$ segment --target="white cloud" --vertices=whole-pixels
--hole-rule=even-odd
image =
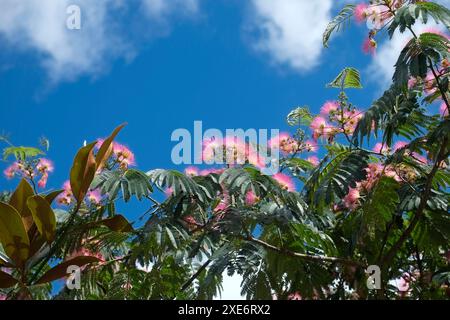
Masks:
[[[232,276],[228,276],[226,270],[223,274],[223,281],[222,285],[223,287],[222,293],[220,297],[215,297],[215,299],[226,300],[244,300],[244,298],[241,294],[241,288],[242,276],[235,274]]]
[[[199,0],[170,0],[172,1],[164,0],[143,0],[143,4],[147,12],[151,17],[159,19],[164,18],[173,13],[183,14],[188,15],[197,14],[199,10]]]
[[[0,4],[0,43],[4,46],[23,51],[37,53],[38,60],[46,70],[51,82],[70,81],[84,75],[95,76],[105,71],[112,61],[119,58],[130,59],[135,55],[134,43],[131,43],[128,36],[125,32],[127,25],[120,27],[116,21],[130,4],[127,0],[75,0],[20,0],[2,0]],[[141,0],[152,16],[145,15],[145,19],[166,15],[173,11],[181,10],[185,13],[195,14],[198,9],[197,0],[189,0],[182,4],[178,0],[173,2],[150,0]],[[73,4],[79,5],[81,9],[81,30],[70,30],[66,28],[66,21],[68,17],[66,10],[68,6]],[[143,29],[142,38],[147,37]]]
[[[333,1],[329,0],[311,1],[313,0],[285,0],[281,1],[265,0],[252,0],[251,29],[256,31],[258,34],[255,39],[254,48],[269,55],[275,63],[288,66],[298,71],[307,71],[313,69],[319,62],[322,50],[322,34],[331,18],[331,12]]]

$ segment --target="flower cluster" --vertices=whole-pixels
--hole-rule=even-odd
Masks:
[[[41,188],[45,188],[47,184],[48,178],[50,173],[54,172],[54,167],[53,162],[48,159],[44,158],[40,158],[36,160],[26,161],[19,160],[15,162],[8,167],[3,172],[7,179],[11,179],[15,177],[23,177],[28,179],[32,181],[37,181],[38,187]]]
[[[327,142],[332,142],[337,134],[342,133],[347,135],[351,135],[355,129],[358,122],[363,116],[363,112],[354,107],[334,101],[329,101],[324,104],[321,109],[320,114],[312,120],[310,127],[314,141],[316,141],[320,138],[322,138],[329,141]]]
[[[122,170],[127,170],[129,166],[133,166],[136,164],[135,159],[135,155],[127,146],[113,141],[111,149],[110,162],[113,166],[117,164]],[[100,148],[104,141],[103,139],[99,139],[97,144],[97,148]]]
[[[70,183],[70,181],[66,181],[63,185],[63,191],[58,196],[56,200],[58,204],[62,205],[67,206],[71,205],[74,201],[75,200],[73,194]],[[101,190],[95,189],[97,190],[89,190],[86,196],[86,202],[94,206],[98,206],[101,204],[102,200],[102,195],[100,191]]]

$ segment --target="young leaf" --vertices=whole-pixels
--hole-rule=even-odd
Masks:
[[[104,163],[108,158],[110,155],[112,151],[112,143],[115,138],[120,131],[126,124],[121,124],[123,125],[118,126],[108,138],[104,141],[99,150],[96,156],[96,161],[97,169],[101,169],[103,167]]]
[[[323,35],[323,46],[327,48],[329,40],[333,32],[338,31],[347,23],[349,23],[352,16],[353,16],[356,6],[352,4],[349,4],[344,7],[340,12],[328,25]]]
[[[74,160],[73,165],[71,169],[70,176],[70,183],[74,197],[80,203],[84,198],[95,175],[96,169],[96,161],[93,154],[93,149],[97,142],[93,142],[82,148],[78,152]]]
[[[70,266],[76,266],[80,267],[100,261],[100,259],[96,257],[90,256],[79,256],[70,260],[63,262],[46,272],[35,284],[42,284],[54,281],[64,277],[68,275],[67,272],[67,268]]]
[[[332,88],[337,88],[343,90],[349,88],[354,88],[358,89],[362,88],[359,71],[356,69],[351,67],[347,67],[342,71],[340,73],[332,82],[327,85],[327,87]]]

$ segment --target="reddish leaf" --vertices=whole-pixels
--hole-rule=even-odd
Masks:
[[[100,148],[96,156],[96,161],[97,169],[101,169],[104,165],[104,162],[108,159],[111,154],[112,150],[112,143],[115,138],[120,131],[126,124],[121,124],[123,125],[118,126],[112,133],[103,143]]]
[[[56,230],[56,218],[54,213],[50,205],[46,199],[38,195],[28,198],[27,204],[30,209],[32,213],[33,219],[39,232],[45,239],[49,244],[54,241]]]
[[[9,288],[13,286],[19,282],[9,274],[4,272],[0,270],[0,288],[3,289]]]
[[[79,256],[70,260],[63,262],[46,272],[35,284],[42,284],[54,281],[64,277],[68,275],[67,270],[69,266],[76,266],[81,267],[93,263],[101,261],[100,259],[95,257],[89,256]]]
[[[22,179],[19,184],[12,196],[9,202],[10,205],[15,208],[22,218],[24,226],[27,231],[30,229],[33,224],[32,214],[27,205],[27,199],[35,194],[34,193],[33,189],[26,179]]]
[[[84,198],[95,175],[96,169],[96,164],[93,152],[96,142],[93,142],[79,150],[74,160],[73,165],[71,169],[70,176],[70,183],[74,197],[80,203]]]

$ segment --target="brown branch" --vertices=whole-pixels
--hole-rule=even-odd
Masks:
[[[247,237],[243,237],[244,240],[256,243],[269,250],[273,251],[293,257],[299,258],[310,261],[315,262],[324,262],[339,263],[352,266],[365,267],[365,264],[355,261],[342,258],[317,255],[312,255],[300,253],[281,248],[279,248],[261,240],[250,236]]]

